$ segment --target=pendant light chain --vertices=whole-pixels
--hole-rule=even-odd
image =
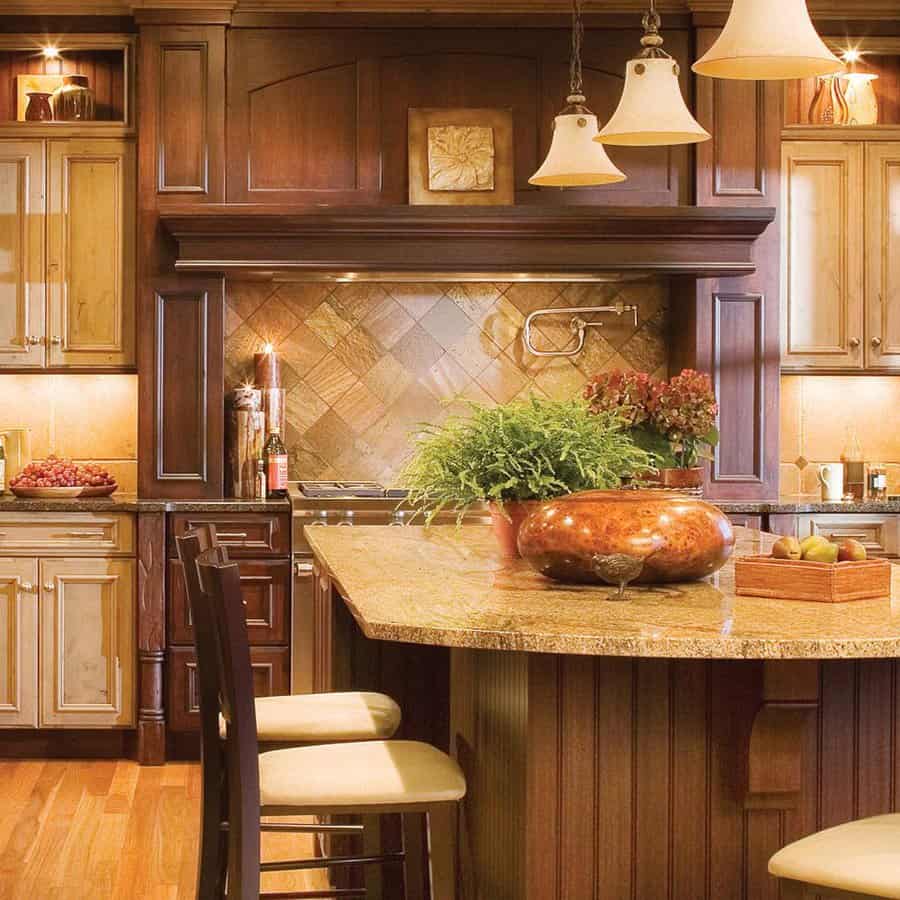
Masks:
[[[671,58],[667,52],[662,49],[663,39],[660,33],[661,17],[656,9],[655,0],[650,0],[648,12],[644,14],[642,21],[644,32],[641,42],[643,49],[639,58]]]
[[[567,100],[568,104],[584,104],[585,98],[583,85],[582,50],[584,35],[584,29],[582,17],[582,0],[573,0],[572,27],[570,65],[570,91]]]

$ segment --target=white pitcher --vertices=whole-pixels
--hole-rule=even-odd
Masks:
[[[823,501],[831,502],[842,500],[844,491],[843,478],[843,464],[839,462],[830,462],[818,466],[818,480],[821,486],[821,496]]]

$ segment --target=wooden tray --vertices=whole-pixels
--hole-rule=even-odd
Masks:
[[[891,563],[886,559],[872,559],[859,562],[841,562],[832,564],[779,559],[768,556],[749,556],[735,559],[735,591],[740,595],[830,603],[837,603],[878,597],[891,598]]]

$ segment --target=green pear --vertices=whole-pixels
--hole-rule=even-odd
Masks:
[[[831,564],[837,561],[839,549],[838,545],[824,540],[823,542],[812,545],[803,556],[806,561]]]
[[[823,544],[828,543],[827,539],[820,535],[811,535],[801,541],[800,545],[802,558],[806,560],[808,551],[813,547],[819,544]]]

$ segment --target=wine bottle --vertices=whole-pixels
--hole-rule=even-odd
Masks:
[[[287,483],[288,467],[287,452],[280,435],[280,427],[274,426],[264,446],[264,454],[266,465],[267,495],[271,498],[287,498]]]

